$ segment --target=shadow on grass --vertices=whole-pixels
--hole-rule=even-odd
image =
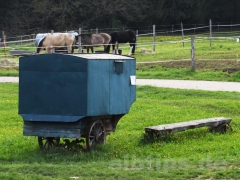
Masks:
[[[144,145],[156,143],[164,143],[162,144],[171,143],[183,143],[186,141],[199,140],[203,140],[215,138],[216,136],[220,136],[225,134],[226,133],[231,133],[232,129],[232,128],[227,129],[227,131],[226,132],[216,131],[212,131],[207,127],[202,127],[204,128],[191,129],[184,131],[172,133],[164,134],[151,134],[145,133],[141,139],[139,143],[140,145]]]
[[[159,142],[164,143],[171,143],[173,138],[174,134],[164,134],[160,135],[154,134],[149,134],[145,133],[144,135],[143,133],[143,136],[140,141],[140,144],[143,145],[150,144],[158,142],[159,144]]]
[[[5,163],[19,163],[17,162],[26,163],[48,163],[77,162],[81,161],[82,162],[87,162],[96,161],[100,160],[104,151],[101,144],[97,145],[95,149],[90,152],[88,151],[84,142],[81,142],[74,140],[69,141],[69,139],[64,139],[60,141],[59,145],[55,145],[51,147],[47,150],[48,149],[41,149],[37,142],[36,141],[32,142],[28,142],[16,144],[12,143],[6,147],[8,149],[4,156],[0,156],[0,162]]]

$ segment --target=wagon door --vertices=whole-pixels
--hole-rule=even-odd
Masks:
[[[136,97],[136,86],[131,83],[130,77],[135,75],[135,59],[122,56],[110,55],[102,55],[98,55],[97,59],[88,59],[88,80],[87,91],[88,97],[87,106],[88,116],[112,115],[125,114],[129,111],[131,104],[135,101]],[[91,57],[93,56],[89,55]]]
[[[124,114],[128,113],[129,110],[131,105],[136,98],[136,88],[135,84],[131,81],[131,77],[136,77],[135,70],[136,69],[135,64],[135,60],[124,59],[122,60],[114,60],[110,61],[110,65],[111,69],[109,79],[110,77],[110,85],[109,83],[110,89],[110,97],[109,101],[110,107],[109,105],[110,110],[110,114]]]

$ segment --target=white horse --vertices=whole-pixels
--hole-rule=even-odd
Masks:
[[[47,53],[51,53],[53,48],[61,48],[65,46],[66,44],[68,51],[68,53],[73,53],[73,45],[75,41],[75,36],[69,33],[52,33],[54,34],[48,33],[44,38],[39,41],[37,49],[37,53],[42,53],[42,50],[45,49]]]

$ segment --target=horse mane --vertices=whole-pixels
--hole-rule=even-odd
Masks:
[[[46,36],[43,38],[42,38],[38,44],[37,51],[37,53],[39,53],[41,48],[43,45],[44,39],[45,41]]]

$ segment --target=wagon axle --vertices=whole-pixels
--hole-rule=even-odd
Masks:
[[[38,142],[41,149],[45,150],[49,150],[51,147],[59,145],[60,139],[60,138],[44,137],[38,137]]]
[[[98,144],[105,144],[106,142],[106,135],[104,126],[102,122],[98,120],[90,124],[86,135],[86,147],[87,151],[91,151],[95,149]],[[64,144],[60,144],[60,138],[46,137],[38,137],[38,141],[40,148],[44,150],[48,150],[53,147],[60,146],[65,147],[69,149],[76,148],[82,148],[84,147],[80,144],[83,143],[85,142],[85,140],[83,139],[78,139],[71,141],[68,139],[64,139]]]

